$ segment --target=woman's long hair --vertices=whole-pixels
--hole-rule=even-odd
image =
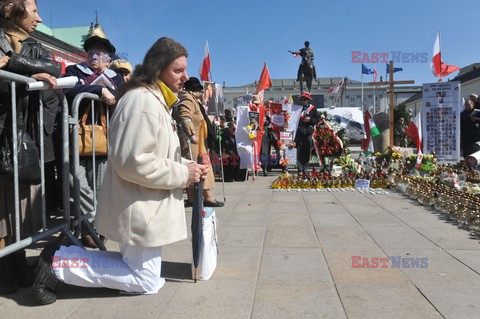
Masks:
[[[4,18],[13,22],[15,19],[20,18],[24,18],[27,14],[26,10],[25,5],[26,0],[1,0],[0,3],[0,16]],[[37,1],[35,0],[35,4]]]
[[[130,90],[140,87],[150,86],[160,79],[161,72],[170,65],[173,61],[182,56],[188,57],[188,53],[185,47],[173,39],[166,37],[162,37],[156,41],[146,54],[143,63],[139,65],[137,65],[133,73],[131,80],[120,88],[120,97]]]

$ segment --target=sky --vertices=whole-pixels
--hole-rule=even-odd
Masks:
[[[162,36],[168,36],[183,44],[189,52],[187,69],[189,76],[199,77],[199,71],[204,55],[205,41],[209,43],[213,81],[231,86],[241,86],[259,79],[264,64],[266,62],[272,79],[292,79],[296,77],[300,58],[294,58],[287,50],[298,51],[308,39],[314,52],[317,77],[339,77],[344,76],[361,81],[361,63],[352,63],[352,51],[361,51],[360,60],[367,55],[371,59],[373,53],[387,53],[392,59],[392,52],[403,54],[394,67],[402,67],[404,71],[395,73],[395,80],[414,80],[416,85],[438,81],[429,70],[436,34],[440,30],[442,58],[446,64],[463,67],[480,61],[480,45],[479,30],[480,0],[395,1],[361,0],[314,1],[296,0],[255,1],[249,0],[168,0],[75,0],[37,0],[40,14],[47,26],[56,28],[88,25],[95,20],[95,12],[98,12],[99,21],[109,39],[116,47],[121,56],[127,56],[132,65],[141,63],[145,54],[153,43]],[[385,63],[364,63],[369,68],[375,67],[380,76],[385,74]],[[426,58],[413,63],[407,59],[413,54]],[[364,82],[373,80],[371,75],[364,75]]]

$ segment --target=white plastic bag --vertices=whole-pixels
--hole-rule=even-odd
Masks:
[[[218,251],[217,244],[217,231],[216,229],[217,221],[214,209],[210,207],[205,207],[204,209],[206,213],[203,219],[203,244],[200,248],[198,271],[197,280],[207,280],[211,278],[216,268]],[[194,267],[192,261],[192,278],[194,275]]]

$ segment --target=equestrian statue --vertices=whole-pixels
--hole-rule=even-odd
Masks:
[[[311,90],[312,81],[316,79],[316,72],[314,64],[313,65],[314,55],[313,51],[310,47],[310,42],[305,40],[305,47],[296,52],[288,51],[289,52],[296,56],[301,56],[302,60],[297,73],[297,79],[300,83],[300,89],[303,93],[303,83],[305,80],[308,91],[310,92]]]

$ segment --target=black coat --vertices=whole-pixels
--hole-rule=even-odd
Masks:
[[[17,96],[17,122],[24,121],[23,116],[28,106],[29,108],[29,117],[27,130],[39,144],[38,127],[38,122],[39,98],[42,98],[44,110],[43,112],[44,120],[44,124],[43,131],[45,139],[45,163],[54,160],[53,144],[51,137],[54,125],[57,109],[59,102],[54,92],[50,91],[44,91],[40,93],[39,91],[27,92],[24,84],[18,84],[16,92]],[[19,54],[15,53],[5,36],[4,30],[0,27],[0,56],[8,55],[11,58],[4,70],[26,76],[30,76],[39,73],[47,73],[58,78],[61,72],[61,65],[53,60],[51,52],[43,48],[42,44],[31,38],[24,41],[21,50]],[[2,128],[9,125],[8,115],[11,109],[11,87],[8,80],[0,80],[0,134],[3,134]]]
[[[222,150],[225,154],[232,155],[238,155],[237,145],[235,136],[231,134],[228,132],[228,128],[227,128],[223,131],[222,136]]]
[[[463,156],[465,157],[475,152],[474,151],[473,147],[476,142],[480,141],[480,124],[471,118],[472,112],[467,112],[469,111],[465,110],[461,113],[460,118],[461,138],[463,149]]]
[[[74,99],[78,94],[86,92],[94,94],[101,98],[102,96],[102,89],[105,88],[101,85],[94,85],[86,84],[84,80],[88,77],[93,74],[92,70],[84,63],[79,63],[81,64],[71,65],[66,68],[66,72],[63,77],[74,76],[78,77],[78,81],[73,88],[67,89],[64,92],[70,107],[72,108]],[[107,68],[103,73],[107,76],[112,80],[116,87],[116,89],[110,89],[109,87],[110,92],[118,98],[118,89],[124,82],[123,77],[118,74],[114,71]],[[83,100],[80,105],[78,115],[80,119],[86,108],[90,104],[89,100]],[[96,103],[95,107],[96,111],[98,109]]]

